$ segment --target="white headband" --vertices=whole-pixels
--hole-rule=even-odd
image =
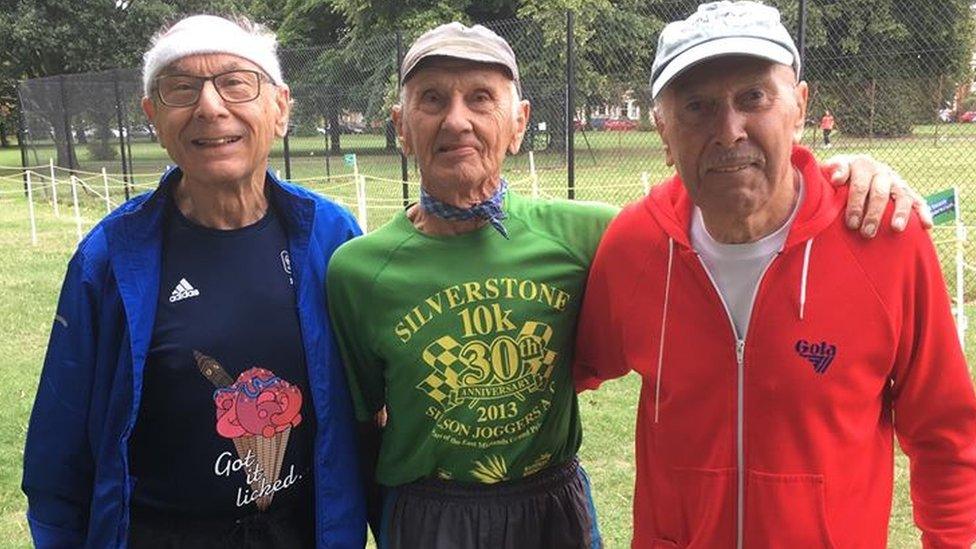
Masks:
[[[144,55],[143,71],[142,75],[145,95],[149,96],[153,80],[161,70],[176,60],[195,54],[219,53],[230,54],[249,60],[261,68],[278,85],[284,84],[279,61],[276,52],[276,41],[273,35],[257,35],[248,32],[235,23],[222,17],[207,15],[196,15],[185,18],[166,31]]]

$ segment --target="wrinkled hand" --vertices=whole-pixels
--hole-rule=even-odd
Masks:
[[[859,229],[862,235],[869,238],[875,236],[889,198],[895,202],[891,225],[895,231],[903,231],[906,227],[909,215],[913,208],[918,211],[923,228],[929,229],[933,225],[931,213],[925,200],[895,172],[889,166],[866,155],[839,155],[828,159],[823,166],[832,173],[831,182],[836,185],[850,184],[850,190],[845,217],[847,226],[852,229]]]

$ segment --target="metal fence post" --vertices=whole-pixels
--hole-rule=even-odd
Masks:
[[[118,73],[118,69],[112,70],[118,131],[119,135],[119,144],[121,156],[121,164],[126,200],[129,199],[128,175],[126,146],[125,139],[126,129],[123,124],[122,109],[119,85]]]
[[[18,144],[20,151],[21,161],[24,172],[24,185],[25,193],[28,193],[29,189],[29,183],[27,173],[27,169],[28,165],[26,143],[27,130],[23,107],[24,103],[23,99],[20,97],[20,104],[18,122]],[[18,89],[18,96],[20,92]]]
[[[283,138],[283,150],[285,165],[285,176],[286,180],[291,180],[291,172],[290,149],[289,141],[290,127],[288,127],[285,134]]]
[[[574,26],[574,14],[571,10],[566,12],[566,50],[567,54],[566,67],[566,103],[565,126],[567,171],[568,199],[575,200],[575,175],[574,168],[575,160],[574,129],[576,80],[575,75]]]
[[[126,200],[130,199],[130,190],[135,182],[135,170],[133,166],[133,157],[131,145],[131,131],[127,131],[125,135],[125,140],[129,172],[129,178],[125,183],[124,187]],[[131,126],[130,122],[128,118],[128,112],[123,101],[122,106],[122,110],[124,125],[127,129]]]
[[[326,180],[331,181],[330,162],[330,132],[328,128],[328,115],[322,118],[323,134],[325,147],[324,151],[326,174]]]
[[[408,169],[408,161],[401,145],[400,150],[400,160],[402,187],[403,206],[406,207],[409,205]],[[402,31],[396,30],[396,59],[397,81],[397,92],[398,98],[402,87],[402,78],[401,67],[404,54],[402,42]]]
[[[802,73],[805,66],[806,56],[806,38],[807,16],[807,4],[806,0],[799,0],[799,8],[797,36],[797,40],[798,52],[800,56],[800,72]],[[797,75],[798,79],[801,75]]]
[[[945,75],[939,75],[939,82],[935,104],[934,104],[936,116],[935,117],[935,129],[933,133],[933,146],[939,146],[940,136],[940,131],[943,121],[941,114],[942,108],[942,100],[945,84]]]
[[[64,130],[65,134],[68,165],[69,170],[74,171],[76,167],[75,162],[75,157],[72,130],[68,107],[67,97],[64,86],[65,76],[61,74],[58,78],[63,119]]]

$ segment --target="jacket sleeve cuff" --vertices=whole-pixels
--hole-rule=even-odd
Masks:
[[[36,549],[68,549],[82,547],[85,541],[85,536],[84,532],[51,525],[38,520],[28,511],[27,515],[27,519],[34,545]]]

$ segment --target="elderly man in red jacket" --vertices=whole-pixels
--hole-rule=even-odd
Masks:
[[[932,243],[914,216],[900,239],[884,224],[872,243],[843,227],[847,189],[831,187],[810,152],[795,145],[806,114],[808,87],[799,78],[799,55],[776,10],[751,1],[704,4],[689,19],[670,24],[662,33],[652,75],[657,126],[677,175],[625,210],[608,228],[592,266],[579,325],[576,370],[578,388],[595,388],[602,381],[635,369],[644,379],[638,411],[633,547],[844,547],[885,548],[891,504],[895,435],[910,459],[914,514],[925,547],[969,548],[976,539],[976,397],[950,314],[946,291]]]

